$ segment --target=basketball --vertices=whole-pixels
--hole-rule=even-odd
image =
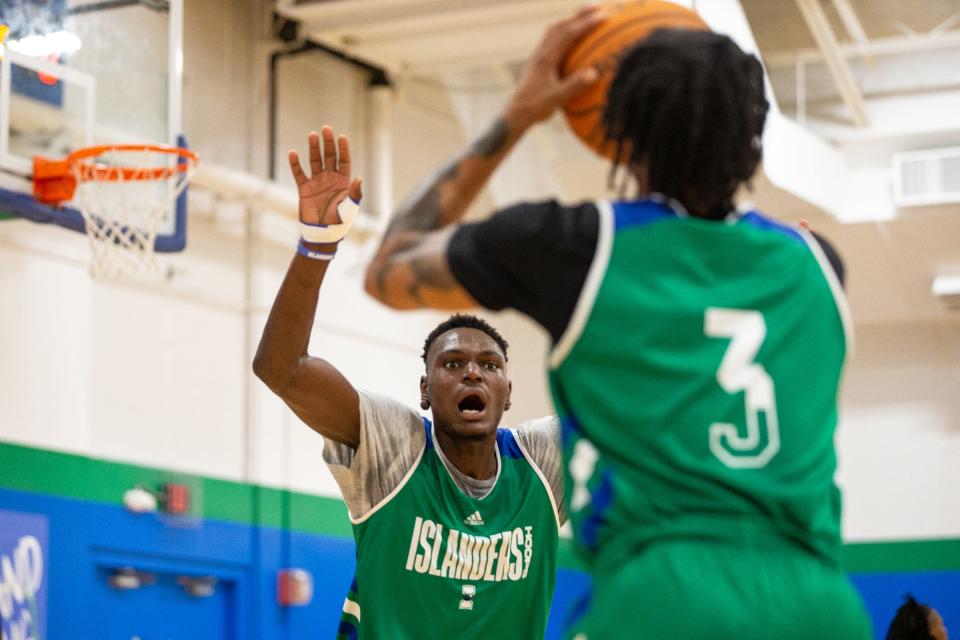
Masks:
[[[708,30],[708,26],[695,12],[679,5],[662,0],[638,0],[630,2],[617,2],[609,8],[609,16],[575,45],[567,54],[561,64],[561,76],[565,77],[582,69],[593,67],[599,71],[600,76],[597,82],[567,103],[564,107],[565,116],[573,132],[592,150],[602,156],[612,160],[615,150],[612,146],[604,144],[602,117],[608,91],[617,69],[618,60],[625,50],[657,29],[667,28],[674,29]]]

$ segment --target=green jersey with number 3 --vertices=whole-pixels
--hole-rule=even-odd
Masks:
[[[452,639],[543,638],[554,588],[558,545],[558,514],[547,482],[511,430],[500,428],[497,433],[499,473],[492,491],[483,498],[468,497],[454,482],[437,452],[432,425],[424,418],[426,440],[422,453],[399,487],[369,513],[353,523],[357,550],[356,577],[346,599],[337,638],[409,639],[438,638]]]
[[[649,544],[664,540],[776,540],[836,563],[839,550],[840,495],[834,484],[838,385],[851,336],[842,288],[817,242],[807,232],[778,224],[756,213],[732,214],[726,223],[696,219],[655,200],[600,204],[600,232],[595,258],[568,329],[551,354],[551,387],[563,427],[569,505],[576,539],[593,571],[607,571]]]

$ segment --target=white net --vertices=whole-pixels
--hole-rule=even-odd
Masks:
[[[195,168],[195,157],[173,149],[151,148],[132,148],[125,145],[101,149],[97,154],[72,163],[71,168],[77,183],[71,205],[80,210],[84,218],[92,253],[90,272],[95,279],[107,280],[131,273],[160,274],[155,249],[158,233],[174,233],[176,201],[188,183]]]

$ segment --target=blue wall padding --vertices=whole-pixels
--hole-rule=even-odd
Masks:
[[[44,515],[48,518],[49,545],[45,578],[48,582],[47,640],[78,638],[181,637],[280,640],[332,637],[355,567],[353,540],[226,522],[178,518],[156,514],[132,515],[120,506],[0,489],[0,510]],[[875,625],[875,637],[881,639],[904,593],[909,592],[939,610],[949,626],[960,624],[960,571],[854,575],[852,579],[864,597]],[[588,591],[589,581],[583,572],[560,569],[546,638],[560,639],[567,610]],[[312,572],[315,592],[310,606],[283,609],[275,604],[276,572],[283,567],[299,567]],[[155,583],[135,591],[118,591],[106,586],[109,573],[127,565],[153,574]],[[190,598],[176,580],[183,576],[215,576],[219,585],[210,598]]]
[[[938,610],[948,627],[960,627],[960,571],[940,571],[934,572],[856,574],[851,578],[864,599],[873,622],[875,637],[882,640],[897,609],[902,603],[904,594],[911,593],[920,601]]]

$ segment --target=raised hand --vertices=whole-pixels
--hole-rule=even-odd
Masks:
[[[564,55],[579,39],[605,19],[604,9],[597,5],[591,5],[581,9],[573,15],[550,26],[545,32],[539,45],[529,59],[508,104],[507,112],[515,123],[525,127],[546,119],[557,109],[595,82],[599,76],[595,69],[586,69],[561,79],[559,68]]]
[[[312,225],[325,224],[336,224],[341,221],[337,211],[338,206],[347,196],[358,203],[362,196],[360,177],[351,180],[351,160],[348,137],[340,134],[335,145],[333,129],[326,125],[321,128],[323,143],[321,148],[321,135],[313,131],[308,136],[311,176],[307,176],[302,169],[297,152],[293,149],[289,153],[289,161],[292,174],[297,184],[300,199],[299,214],[301,222]]]

